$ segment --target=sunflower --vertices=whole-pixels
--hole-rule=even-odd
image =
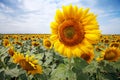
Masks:
[[[5,34],[4,39],[9,39],[9,37],[10,36],[6,35]]]
[[[120,55],[120,50],[118,48],[112,47],[107,49],[106,49],[104,53],[105,53],[104,58],[104,60],[113,61],[117,61],[119,59]]]
[[[10,50],[9,48],[8,52],[12,57],[15,53],[13,45],[11,48],[10,46]]]
[[[46,49],[51,49],[52,48],[52,44],[50,40],[48,39],[43,39],[43,44]]]
[[[102,51],[103,50],[99,47],[101,46],[95,46],[95,50],[98,52]]]
[[[36,41],[32,41],[31,44],[34,46],[39,46],[40,44],[40,43]]]
[[[111,47],[115,47],[119,48],[120,47],[120,43],[118,42],[112,42],[112,44],[111,42],[109,46]]]
[[[10,46],[10,43],[8,39],[3,39],[3,46],[8,47]]]
[[[120,39],[118,39],[115,41],[120,43]]]
[[[22,42],[18,41],[16,41],[16,45],[17,44],[21,46],[23,45]]]
[[[16,53],[13,57],[14,62],[19,64],[24,70],[26,70],[28,74],[33,74],[33,75],[38,73],[39,74],[43,73],[42,72],[42,67],[38,64],[38,60],[35,59],[34,56],[27,56],[29,55],[24,56],[24,55],[20,53]]]
[[[25,58],[26,59],[21,60],[19,63],[22,68],[28,72],[28,74],[34,74],[38,73],[41,74],[42,72],[42,68],[39,64],[38,66],[38,60],[36,60],[35,61],[34,56],[30,56],[26,55]]]
[[[101,42],[103,43],[104,41],[105,40],[101,38],[100,41]]]
[[[56,51],[63,55],[64,56],[69,57],[69,58],[73,56],[75,56],[80,57],[80,56],[82,52],[86,52],[90,50],[88,49],[92,47],[91,43],[92,44],[96,43],[99,39],[100,35],[100,32],[98,23],[96,19],[96,16],[92,13],[88,13],[89,9],[85,9],[85,11],[83,8],[79,8],[76,6],[68,5],[70,6],[64,6],[62,7],[63,11],[59,10],[59,9],[56,11],[55,20],[54,22],[51,22],[51,29],[52,33],[50,38],[53,42],[55,51]]]
[[[82,58],[88,62],[89,63],[93,60],[94,56],[94,52],[92,51],[87,52],[89,53],[84,53],[81,55],[81,59]]]
[[[102,52],[101,57],[97,58],[98,62],[100,60],[106,60],[111,62],[112,61],[117,61],[120,57],[120,52],[119,48],[114,47],[110,47],[108,48],[104,51]]]
[[[110,42],[110,40],[109,39],[105,39],[104,42],[105,44],[109,44]]]

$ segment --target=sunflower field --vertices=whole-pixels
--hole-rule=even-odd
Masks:
[[[94,48],[94,55],[90,54],[92,53],[82,56],[84,57],[78,58],[71,58],[63,57],[59,55],[55,52],[51,46],[52,46],[52,44],[49,40],[49,36],[51,35],[43,34],[12,34],[1,34],[0,37],[0,80],[119,80],[120,78],[120,61],[118,56],[120,53],[120,35],[102,35],[98,44],[93,44]],[[22,63],[18,61],[21,59],[23,59]],[[104,53],[105,55],[102,54]]]
[[[62,11],[58,9],[56,12],[55,19],[50,25],[51,30],[52,34],[0,34],[0,80],[120,80],[120,35],[116,34],[103,35],[99,29],[99,27],[98,23],[94,14],[89,12],[89,8],[87,9],[79,8],[76,6],[68,5],[70,6],[64,6],[62,7]]]

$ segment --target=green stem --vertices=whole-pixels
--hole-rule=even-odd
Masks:
[[[71,64],[72,58],[70,58],[69,60],[68,58],[69,66],[69,70],[72,70],[72,62]]]
[[[72,69],[72,58],[69,58],[68,61],[69,65],[69,69],[68,69],[71,73]],[[73,79],[71,75],[70,74],[68,80],[72,80]]]
[[[28,80],[32,80],[30,78],[31,75],[30,75],[26,73],[26,75],[28,78]]]
[[[100,76],[98,75],[100,75],[100,71],[98,67],[96,75],[96,80],[100,80]]]

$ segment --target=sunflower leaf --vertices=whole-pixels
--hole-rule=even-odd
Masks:
[[[82,69],[86,67],[87,65],[88,67],[88,63],[84,60],[81,58],[74,58],[74,67],[76,67],[78,69]]]
[[[50,80],[64,80],[68,79],[69,80],[68,78],[73,77],[71,78],[75,78],[75,74],[71,71],[70,72],[68,66],[69,68],[69,66],[65,64],[61,64],[51,73],[51,77]],[[73,79],[71,80],[76,80],[74,79]]]
[[[19,69],[15,68],[14,69],[10,69],[6,68],[5,73],[6,74],[11,76],[12,77],[17,77],[19,74]]]
[[[92,74],[97,72],[96,71],[98,67],[97,62],[93,61],[89,64],[89,65],[84,68],[83,67],[83,72],[86,73],[90,72],[88,73]]]
[[[46,75],[44,74],[38,74],[34,75],[34,76],[32,80],[40,80],[38,79],[43,80],[48,80]]]
[[[26,74],[25,73],[20,75],[19,74],[18,80],[28,80]]]

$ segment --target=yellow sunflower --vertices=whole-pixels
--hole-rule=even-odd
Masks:
[[[115,47],[110,47],[108,48],[104,51],[102,52],[101,57],[97,58],[98,61],[102,60],[106,60],[111,62],[112,61],[117,61],[120,57],[120,49]]]
[[[4,35],[4,39],[9,39],[9,36],[8,35]]]
[[[10,46],[10,41],[7,39],[3,39],[3,46],[8,47]]]
[[[107,49],[106,49],[104,53],[103,52],[104,56],[104,60],[113,61],[117,61],[119,59],[120,55],[120,50],[118,48],[112,47]]]
[[[47,49],[51,49],[52,48],[52,44],[50,40],[45,38],[44,40],[43,38],[43,46]]]
[[[115,41],[118,42],[120,43],[120,38],[119,38]]]
[[[89,63],[93,60],[94,56],[94,52],[92,50],[87,53],[83,53],[81,56],[81,58],[82,58],[88,62]]]
[[[17,44],[21,46],[23,45],[22,42],[18,41],[16,41],[16,45]]]
[[[96,19],[96,15],[95,15],[92,13],[88,13],[89,9],[85,9],[85,11],[83,8],[79,8],[76,6],[68,5],[70,6],[62,6],[62,11],[58,9],[56,12],[55,19],[55,21],[53,22],[51,22],[51,29],[52,33],[50,39],[51,37],[51,42],[52,40],[54,45],[55,51],[56,51],[63,55],[64,56],[69,57],[69,58],[73,56],[75,56],[80,57],[80,56],[82,52],[86,52],[90,50],[88,49],[92,47],[91,43],[92,44],[96,43],[99,39],[100,35],[100,32],[98,23]]]
[[[40,43],[36,41],[33,41],[31,42],[32,46],[39,46],[40,44]]]
[[[110,42],[110,40],[109,39],[105,39],[104,42],[105,44],[109,44]]]
[[[23,69],[27,71],[28,74],[33,74],[33,75],[38,73],[39,74],[43,73],[42,72],[42,67],[38,64],[38,60],[36,60],[34,56],[27,56],[29,55],[24,56],[23,54],[17,53],[19,54],[15,54],[13,57],[14,62],[19,64]]]
[[[15,53],[13,45],[11,48],[10,46],[10,50],[9,48],[8,52],[12,57]]]
[[[118,42],[112,42],[112,44],[111,42],[109,46],[111,47],[115,47],[119,48],[120,47],[120,43]]]

